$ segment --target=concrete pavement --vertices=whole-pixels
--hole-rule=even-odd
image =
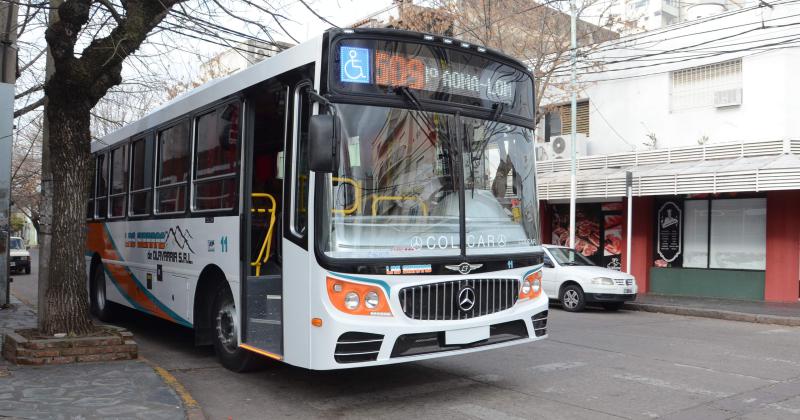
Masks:
[[[191,330],[130,311],[118,323],[135,333],[141,355],[173,374],[195,398],[209,418],[397,418],[558,419],[649,418],[692,418],[795,419],[800,417],[800,328],[630,311],[608,312],[596,310],[575,314],[552,309],[548,329],[550,337],[542,342],[461,356],[393,366],[325,372],[314,372],[268,361],[265,370],[249,374],[235,374],[220,367],[210,347],[195,348]]]
[[[640,295],[635,302],[626,303],[626,309],[721,319],[736,321],[792,326],[800,326],[800,302],[782,303],[732,300],[728,299],[650,295]]]
[[[0,417],[32,419],[185,419],[186,415],[182,400],[166,382],[171,375],[160,375],[150,366],[142,361],[123,361],[104,363],[89,363],[32,367],[11,365],[0,358]],[[14,296],[20,295],[32,302],[36,301],[35,276],[15,274],[16,281],[12,283],[11,307],[0,310],[0,337],[8,330],[36,327],[36,315],[33,309]]]

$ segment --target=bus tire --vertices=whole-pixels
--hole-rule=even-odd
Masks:
[[[257,368],[257,356],[251,352],[238,346],[237,322],[238,316],[233,298],[229,289],[225,286],[218,288],[213,300],[211,316],[214,328],[213,341],[215,351],[220,362],[225,368],[235,372],[245,372]]]
[[[97,317],[100,321],[107,322],[111,322],[114,317],[114,304],[107,300],[105,275],[104,268],[102,263],[97,263],[94,268],[90,290],[91,294],[90,303],[90,308],[93,315]]]

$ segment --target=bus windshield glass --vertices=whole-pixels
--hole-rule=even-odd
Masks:
[[[535,251],[536,201],[534,187],[533,135],[530,129],[499,122],[447,114],[405,109],[361,105],[335,104],[339,133],[338,169],[325,184],[325,199],[329,207],[322,247],[328,256],[336,258],[400,258],[461,255],[463,249],[468,254],[521,254]]]
[[[457,46],[450,47],[391,40],[361,39],[343,39],[337,44],[332,57],[332,70],[330,74],[330,82],[334,91],[351,95],[396,96],[398,87],[412,89],[421,100],[436,101],[489,109],[502,103],[505,115],[533,120],[533,85],[531,77],[522,70],[489,58],[486,53],[482,54],[472,50]]]

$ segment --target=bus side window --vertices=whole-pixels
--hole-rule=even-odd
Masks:
[[[126,154],[127,148],[123,145],[111,151],[111,174],[110,183],[111,191],[109,197],[110,210],[109,211],[109,218],[125,217],[125,207],[127,187],[127,158]]]
[[[292,166],[293,180],[292,224],[291,229],[295,235],[301,237],[305,236],[308,223],[309,177],[308,154],[308,124],[312,109],[312,102],[308,99],[309,83],[305,82],[296,87],[294,99],[295,106],[293,159],[294,163]]]
[[[132,216],[141,216],[150,214],[152,205],[152,193],[154,154],[153,138],[151,136],[137,139],[131,145],[130,191],[129,206],[129,214]]]
[[[86,217],[89,221],[94,218],[94,203],[95,191],[97,179],[97,170],[93,169],[89,187],[89,193],[87,201]],[[94,160],[96,164],[96,155]]]
[[[195,142],[193,206],[193,211],[229,210],[234,208],[238,199],[237,192],[237,176],[239,164],[240,111],[241,107],[238,101],[221,106],[196,118],[196,131]]]
[[[185,211],[187,199],[187,185],[189,177],[190,162],[191,158],[190,151],[191,145],[189,123],[187,119],[158,133],[158,169],[156,193],[157,213],[161,214],[168,213],[180,213]]]
[[[108,179],[108,163],[106,153],[101,153],[97,155],[96,166],[96,182],[95,217],[101,219],[106,217],[107,209]]]

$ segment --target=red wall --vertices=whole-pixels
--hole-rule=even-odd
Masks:
[[[767,193],[766,260],[765,301],[776,301],[797,302],[800,293],[798,281],[800,277],[800,221],[797,214],[797,210],[800,206],[800,191],[777,191]]]
[[[633,202],[633,213],[631,249],[629,254],[627,248],[623,253],[622,263],[624,268],[626,265],[626,260],[630,255],[631,261],[631,274],[635,276],[639,288],[638,293],[646,293],[649,289],[649,272],[652,264],[654,220],[654,209],[655,201],[654,197],[634,197]],[[625,219],[627,222],[627,202],[625,209]],[[627,226],[624,227],[624,235],[627,235]]]

